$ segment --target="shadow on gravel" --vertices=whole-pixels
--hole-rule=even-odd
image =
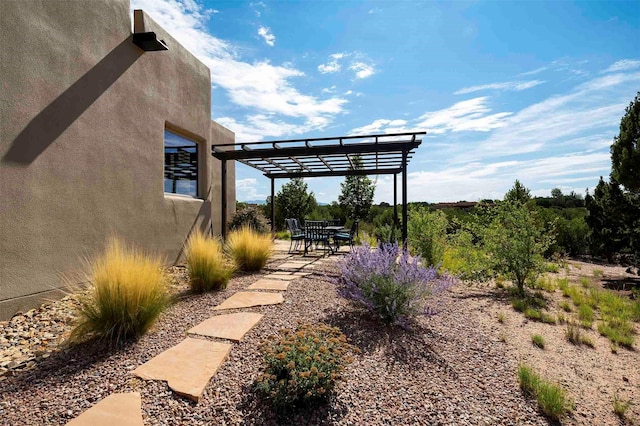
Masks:
[[[603,287],[609,289],[619,291],[630,291],[636,289],[640,289],[640,278],[635,278],[623,277],[621,278],[610,278],[602,279]]]
[[[488,288],[482,288],[472,287],[475,291],[470,292],[466,292],[463,294],[453,294],[452,298],[461,300],[470,299],[485,299],[492,300],[498,302],[505,302],[509,303],[513,297],[513,295],[508,289]]]
[[[437,368],[457,379],[457,374],[447,361],[439,354],[434,346],[435,341],[448,341],[447,337],[434,332],[417,322],[413,322],[405,328],[398,326],[386,326],[381,323],[366,310],[352,307],[338,312],[331,310],[323,320],[323,322],[338,328],[344,333],[350,343],[357,347],[364,353],[371,354],[382,352],[384,358],[392,369],[394,363],[408,364],[416,368]]]
[[[6,393],[20,392],[31,388],[50,379],[62,380],[75,375],[118,353],[127,350],[135,341],[126,342],[116,347],[111,347],[95,340],[63,348],[58,352],[53,352],[48,358],[39,360],[34,368],[30,370],[14,371],[12,375],[2,382]]]
[[[348,413],[348,408],[345,404],[338,401],[332,397],[325,401],[319,402],[309,406],[297,407],[292,407],[279,411],[275,409],[265,401],[257,391],[251,386],[243,386],[242,400],[237,407],[243,414],[242,425],[329,425],[338,423]]]

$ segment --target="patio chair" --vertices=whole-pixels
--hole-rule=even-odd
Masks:
[[[290,247],[288,253],[291,254],[293,250],[297,251],[299,246],[300,242],[304,242],[305,236],[301,229],[299,227],[297,223],[297,219],[285,219],[286,224],[288,230],[290,234],[290,241],[291,239]],[[293,246],[295,241],[295,247]]]
[[[304,234],[304,256],[308,253],[309,249],[315,245],[316,249],[322,243],[325,254],[327,250],[333,251],[333,250],[329,241],[329,235],[326,230],[326,221],[310,221],[305,221]]]
[[[329,219],[331,220],[327,220],[327,225],[330,226],[339,226],[341,225],[340,221],[341,223],[340,219]]]
[[[358,233],[358,228],[359,220],[355,220],[352,225],[349,233],[336,233],[333,237],[334,242],[336,249],[336,251],[339,250],[340,244],[342,242],[347,242],[351,248],[353,248],[355,239]]]

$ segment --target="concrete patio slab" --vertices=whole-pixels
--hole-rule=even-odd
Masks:
[[[145,380],[163,380],[168,382],[168,386],[176,393],[197,402],[199,401],[209,381],[229,354],[233,344],[223,343],[191,338],[187,338],[180,343],[153,358],[131,373]]]
[[[257,290],[274,290],[285,291],[288,289],[289,283],[288,281],[280,280],[260,279],[253,284],[248,287],[248,289]]]
[[[264,277],[267,279],[290,280],[294,280],[300,278],[302,278],[306,276],[311,275],[311,273],[303,273],[283,271],[276,271]]]
[[[280,293],[252,292],[238,292],[233,295],[214,308],[216,310],[232,309],[266,305],[279,304],[284,302],[283,295]]]
[[[264,315],[263,314],[246,312],[239,312],[237,313],[218,315],[210,318],[202,322],[188,330],[188,334],[195,334],[212,337],[240,341],[245,334],[256,324],[257,324]]]
[[[68,422],[66,426],[111,426],[115,425],[124,426],[143,426],[141,406],[141,395],[137,392],[130,393],[116,393],[108,396],[84,412],[74,419]]]

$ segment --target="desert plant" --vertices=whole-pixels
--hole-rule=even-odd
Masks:
[[[616,393],[613,400],[612,404],[613,406],[613,410],[616,415],[622,419],[624,419],[625,416],[627,411],[631,405],[631,401],[627,400],[620,399],[617,393]]]
[[[141,335],[148,330],[168,304],[167,282],[162,260],[143,253],[136,248],[128,247],[118,238],[112,238],[107,244],[105,252],[90,263],[87,279],[89,286],[88,290],[78,296],[77,320],[70,336],[71,341],[78,341],[90,338],[96,338],[112,344],[117,344],[127,339]]]
[[[604,271],[600,269],[594,269],[592,272],[593,277],[596,278],[602,278],[604,274]]]
[[[504,202],[497,208],[496,215],[488,226],[482,229],[482,235],[492,268],[495,272],[503,274],[514,281],[520,293],[524,293],[524,286],[526,282],[535,283],[544,266],[543,254],[553,240],[552,236],[542,228],[535,213],[529,210],[526,206],[516,203]]]
[[[532,343],[536,346],[541,349],[544,349],[545,345],[545,342],[544,337],[538,334],[534,334],[532,337]]]
[[[261,234],[247,226],[244,226],[238,230],[232,232],[228,235],[226,246],[230,255],[240,270],[252,272],[258,271],[264,267],[271,256],[273,251],[273,243],[270,236],[266,234]]]
[[[527,394],[536,398],[538,404],[543,413],[549,417],[555,420],[559,419],[572,409],[573,405],[567,396],[565,391],[558,385],[549,382],[543,379],[529,367],[521,363],[518,370],[518,375],[521,389]]]
[[[405,323],[408,318],[420,314],[430,314],[435,311],[428,303],[430,296],[434,296],[453,285],[453,278],[446,276],[440,276],[434,267],[425,268],[421,264],[419,257],[411,257],[409,253],[399,248],[397,244],[388,244],[372,250],[369,246],[364,245],[353,248],[351,252],[338,262],[341,272],[339,278],[335,281],[339,286],[339,292],[342,296],[360,303],[380,317],[383,322],[388,324]]]
[[[558,306],[566,312],[571,312],[572,310],[570,303],[566,301],[562,301]]]
[[[238,230],[245,226],[250,227],[259,233],[265,233],[269,232],[269,228],[267,220],[259,208],[252,206],[246,206],[235,213],[229,224],[229,230]]]
[[[506,319],[506,317],[504,313],[500,312],[497,316],[497,319],[499,323],[505,323]]]
[[[190,236],[185,250],[189,276],[189,281],[192,291],[199,293],[207,291],[225,288],[234,270],[233,265],[225,258],[220,241],[214,238],[208,237],[198,231]]]
[[[578,316],[584,328],[591,328],[593,324],[594,315],[594,311],[589,305],[583,304],[578,307]]]
[[[408,223],[408,241],[409,245],[415,253],[421,256],[426,265],[438,265],[442,263],[444,255],[446,242],[446,231],[448,223],[447,217],[443,212],[439,210],[431,212],[425,207],[417,207],[410,210],[410,217]]]
[[[268,401],[277,407],[285,407],[291,405],[300,405],[327,397],[341,378],[341,374],[345,366],[353,360],[349,354],[360,351],[348,343],[345,336],[336,328],[321,324],[315,325],[301,325],[296,331],[282,330],[280,336],[274,336],[262,344],[261,349],[264,354],[265,368],[256,381],[256,387]]]

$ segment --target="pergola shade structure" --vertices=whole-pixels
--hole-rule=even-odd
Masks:
[[[397,223],[397,175],[402,174],[402,238],[406,243],[407,233],[407,164],[415,150],[423,142],[419,138],[427,132],[412,132],[406,133],[348,136],[325,138],[267,141],[212,145],[212,155],[221,161],[223,182],[226,182],[226,161],[234,160],[259,170],[271,180],[271,199],[274,200],[274,179],[282,179],[316,177],[333,177],[363,175],[394,175],[394,217]],[[225,185],[221,185],[223,189],[222,200],[222,228],[224,233],[227,225]],[[271,204],[271,226],[274,231],[275,203]],[[359,157],[358,167],[354,163],[354,157]]]

